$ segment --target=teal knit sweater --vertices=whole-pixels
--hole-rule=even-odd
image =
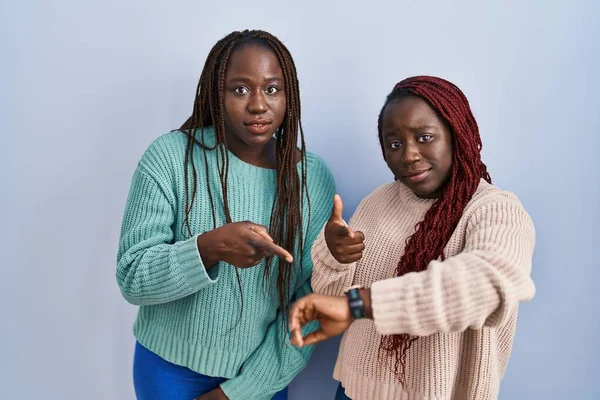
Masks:
[[[204,266],[197,247],[197,235],[213,229],[212,211],[206,187],[209,180],[214,200],[217,226],[225,223],[222,198],[215,151],[206,151],[209,167],[207,176],[201,149],[197,148],[194,154],[198,178],[197,195],[189,220],[194,237],[187,237],[184,225],[185,208],[184,161],[186,138],[181,132],[172,132],[162,136],[152,143],[141,159],[134,174],[124,216],[119,246],[116,277],[122,293],[127,301],[140,307],[134,327],[134,335],[142,345],[168,361],[206,375],[229,378],[221,387],[230,399],[267,399],[288,385],[305,366],[312,350],[308,348],[297,349],[289,344],[289,335],[283,325],[276,286],[276,268],[265,283],[265,262],[251,268],[239,269],[243,293],[243,309],[234,267],[222,261],[208,270]],[[294,269],[290,301],[311,292],[310,279],[312,268],[310,248],[330,214],[335,187],[331,173],[318,156],[307,152],[307,184],[310,200],[310,222],[306,199],[304,199],[303,232],[305,239],[301,266],[299,254],[294,254]],[[228,202],[233,222],[247,220],[269,227],[276,186],[276,171],[247,164],[229,152]],[[204,131],[206,144],[214,144],[214,131],[210,127]]]

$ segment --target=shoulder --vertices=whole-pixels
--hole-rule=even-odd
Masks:
[[[320,229],[330,215],[333,203],[333,198],[336,192],[336,185],[332,173],[323,159],[319,156],[310,152],[306,152],[306,194],[304,197],[308,202],[311,214],[311,220],[317,221],[315,225],[316,229]],[[299,171],[301,177],[303,172]],[[300,164],[299,168],[303,168]]]
[[[358,207],[360,208],[373,206],[374,205],[383,202],[387,204],[392,199],[398,197],[399,193],[398,186],[401,183],[395,182],[391,182],[382,185],[376,188],[361,201]]]
[[[522,207],[520,200],[515,194],[507,190],[503,190],[495,185],[489,183],[482,179],[477,189],[472,198],[469,202],[466,208],[479,208],[479,207],[491,204],[500,204],[502,203],[511,204],[515,206]]]
[[[187,143],[187,137],[183,132],[177,131],[171,131],[160,136],[152,142],[142,156],[139,162],[139,166],[147,172],[160,175],[167,171],[164,170],[170,170],[173,165],[183,165]]]
[[[482,179],[477,190],[470,201],[465,208],[463,215],[471,226],[478,223],[483,220],[489,221],[494,221],[499,224],[510,225],[516,224],[521,225],[527,225],[532,232],[534,231],[533,222],[530,216],[523,206],[517,195],[507,190],[504,190],[483,180]]]
[[[311,192],[327,192],[327,195],[332,197],[335,192],[335,182],[332,173],[324,160],[316,154],[311,152],[306,152],[306,177],[308,190]]]
[[[366,220],[375,221],[380,219],[382,214],[389,210],[390,206],[391,200],[398,197],[398,183],[392,182],[381,185],[375,189],[360,201],[353,214],[349,222],[351,225],[356,223],[361,220]]]
[[[316,154],[308,151],[307,150],[306,155],[307,170],[308,174],[313,174],[317,175],[322,174],[331,176],[330,170],[323,158]]]

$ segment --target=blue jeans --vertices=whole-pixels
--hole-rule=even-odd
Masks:
[[[226,378],[206,376],[193,371],[185,367],[176,365],[165,360],[136,342],[133,371],[134,388],[137,400],[191,400],[218,387],[221,383],[225,382]],[[287,400],[287,387],[271,398],[275,400]]]
[[[338,386],[336,393],[335,400],[351,400],[345,393],[345,391],[341,383]]]

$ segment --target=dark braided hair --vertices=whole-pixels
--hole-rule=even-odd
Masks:
[[[444,259],[444,250],[462,215],[465,207],[477,190],[481,177],[491,184],[491,179],[486,166],[481,159],[482,144],[477,123],[472,113],[467,99],[460,89],[452,83],[440,78],[428,76],[415,76],[399,82],[388,96],[378,118],[378,132],[380,144],[385,157],[382,128],[383,115],[388,104],[412,95],[424,99],[449,125],[452,138],[452,167],[448,178],[439,197],[425,215],[422,221],[417,224],[415,233],[407,239],[405,250],[396,269],[397,277],[409,272],[425,270],[431,260]],[[406,354],[411,345],[417,338],[406,334],[383,336],[379,349],[394,357],[394,371],[400,382],[405,386]]]
[[[192,114],[179,130],[188,136],[184,165],[186,179],[185,184],[186,201],[185,206],[185,226],[189,235],[192,236],[189,220],[196,194],[197,182],[197,175],[193,154],[197,143],[203,151],[217,151],[217,165],[222,189],[225,223],[232,223],[228,202],[228,192],[227,188],[229,160],[225,124],[224,93],[224,80],[229,59],[234,51],[246,45],[258,45],[274,52],[279,62],[283,73],[286,101],[286,113],[282,123],[276,132],[276,194],[271,216],[269,231],[275,242],[293,255],[297,244],[299,249],[303,249],[302,226],[302,194],[306,193],[308,199],[306,184],[306,158],[305,141],[300,119],[301,114],[298,79],[294,62],[289,51],[279,39],[269,33],[258,30],[234,31],[217,42],[208,54],[197,88]],[[277,279],[277,286],[281,310],[285,317],[290,290],[291,265],[280,258]],[[215,128],[215,145],[211,148],[204,143],[204,128],[211,125]],[[302,176],[299,176],[296,164],[298,133],[300,131]],[[214,203],[209,180],[206,181],[212,211],[213,229],[217,228]],[[273,256],[268,256],[265,272],[265,283],[270,275]],[[235,268],[238,285],[242,296],[242,310],[243,308],[243,295],[239,271]],[[207,158],[203,156],[207,177],[209,169]],[[192,175],[192,186],[190,194],[189,179],[190,168]],[[302,251],[298,265],[302,266]],[[199,133],[202,140],[197,139]]]

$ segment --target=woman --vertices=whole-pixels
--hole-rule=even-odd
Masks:
[[[288,344],[285,319],[290,301],[309,292],[312,267],[310,248],[320,229],[328,218],[335,189],[331,174],[320,158],[306,151],[300,121],[299,89],[294,63],[286,47],[274,36],[262,31],[234,32],[217,42],[210,52],[201,75],[191,116],[180,129],[161,136],[145,152],[134,174],[122,226],[116,276],[123,295],[130,303],[141,306],[133,329],[137,341],[134,359],[134,385],[138,399],[286,399],[286,386],[305,366],[311,350],[298,349]],[[299,131],[302,147],[297,148]]]
[[[519,303],[531,299],[536,291],[530,275],[535,236],[532,221],[515,195],[495,187],[480,156],[481,142],[477,124],[464,94],[452,83],[436,77],[418,76],[400,81],[388,96],[379,116],[379,140],[385,161],[395,177],[395,182],[383,185],[363,200],[347,227],[341,217],[341,199],[336,195],[332,215],[312,249],[314,268],[312,283],[315,293],[298,301],[289,313],[292,342],[299,346],[315,343],[345,331],[333,377],[340,382],[336,399],[490,399],[498,396],[500,382],[508,363],[515,331]],[[303,338],[299,327],[315,319],[320,321],[321,329]]]

